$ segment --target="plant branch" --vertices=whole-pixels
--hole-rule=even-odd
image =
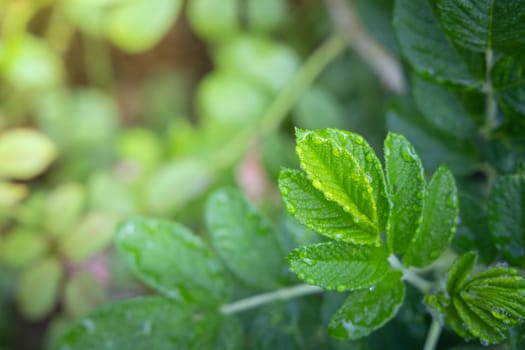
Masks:
[[[427,335],[423,350],[434,350],[436,347],[437,343],[439,339],[442,328],[442,326],[440,322],[433,318],[429,331]]]
[[[481,127],[480,132],[483,137],[488,138],[493,129],[496,125],[497,111],[497,106],[496,102],[494,89],[492,85],[491,74],[493,63],[494,58],[492,49],[487,49],[485,52],[485,65],[486,69],[485,73],[485,82],[484,89],[486,97],[485,108],[485,124]]]
[[[353,1],[337,0],[324,0],[333,23],[337,30],[346,38],[350,45],[364,61],[368,63],[389,89],[399,94],[403,94],[406,88],[406,84],[401,65],[390,53],[373,38],[371,37],[361,24]]]
[[[325,69],[327,65],[343,52],[346,46],[343,39],[338,34],[334,34],[325,41],[306,61],[297,72],[295,76],[268,108],[261,118],[261,123],[253,127],[247,128],[240,132],[220,150],[215,154],[212,163],[212,169],[219,171],[232,165],[237,159],[241,157],[249,141],[256,135],[265,136],[277,129],[294,105],[298,99],[313,82],[318,75]]]
[[[284,288],[271,292],[257,295],[244,299],[239,300],[232,303],[221,306],[220,310],[222,314],[227,315],[233,314],[279,300],[287,300],[302,296],[320,293],[324,291],[322,288],[315,286],[303,284]]]
[[[422,278],[414,271],[410,269],[405,267],[398,259],[394,254],[393,254],[388,257],[389,264],[395,269],[401,271],[403,275],[402,279],[406,281],[414,286],[420,290],[424,294],[428,294],[431,290],[434,285],[430,282]]]

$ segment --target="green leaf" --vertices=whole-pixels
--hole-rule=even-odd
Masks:
[[[457,45],[473,51],[483,52],[490,49],[494,49],[506,52],[514,52],[521,51],[525,44],[525,1],[521,0],[509,1],[477,0],[465,0],[461,1],[447,0],[436,0],[438,18],[444,30]]]
[[[302,280],[309,284],[317,285],[328,290],[336,290],[340,292],[370,287],[379,281],[391,269],[387,259],[388,253],[385,246],[356,245],[342,242],[329,242],[306,246],[293,250],[288,257],[291,270]]]
[[[54,257],[48,257],[36,263],[24,271],[21,275],[18,284],[16,297],[17,303],[23,316],[30,320],[38,320],[48,315],[54,307],[58,299],[60,283],[64,272],[59,260]]]
[[[249,204],[239,191],[231,189],[221,189],[211,194],[206,205],[206,223],[214,248],[225,264],[235,276],[248,285],[256,289],[265,290],[277,288],[280,284],[284,269],[283,246],[277,233],[268,220],[259,213],[256,208]]]
[[[378,228],[381,233],[385,229],[390,208],[388,199],[386,193],[385,180],[383,170],[381,164],[374,151],[362,136],[357,134],[341,130],[333,129],[326,129],[326,131],[318,131],[321,136],[325,135],[335,141],[342,149],[346,149],[351,156],[355,159],[360,167],[365,173],[366,179],[370,184],[372,188],[374,201],[378,220]]]
[[[99,349],[161,350],[165,349],[194,350],[206,349],[227,350],[239,349],[234,338],[239,338],[239,324],[236,318],[230,317],[224,318],[218,313],[204,313],[192,304],[156,296],[123,300],[107,305],[75,323],[52,345],[51,349],[56,350],[74,349],[78,350]]]
[[[517,129],[514,133],[520,136],[525,128],[525,106],[523,102],[525,99],[525,54],[519,54],[514,56],[504,56],[495,64],[491,72],[491,79],[494,88],[497,92],[496,96],[500,106],[506,117],[504,123],[511,129]]]
[[[442,163],[446,163],[455,175],[472,174],[479,161],[478,149],[471,140],[459,140],[449,134],[443,133],[433,127],[409,101],[400,99],[396,101],[388,108],[386,120],[388,129],[392,131],[405,136],[410,141],[421,158],[424,166],[427,172],[435,171]]]
[[[457,259],[448,275],[447,288],[447,293],[429,297],[425,299],[428,305],[445,314],[446,320],[458,334],[467,339],[472,338],[479,338],[483,344],[493,344],[502,342],[507,337],[509,328],[525,321],[525,279],[518,274],[517,270],[502,266],[497,266],[470,276],[469,275],[476,263],[477,254],[470,252]]]
[[[497,179],[492,189],[489,200],[488,206],[489,226],[495,245],[502,255],[508,262],[518,266],[525,267],[525,174],[503,175]]]
[[[467,109],[463,104],[458,94],[437,84],[425,80],[414,74],[412,77],[412,91],[416,103],[419,109],[431,125],[442,132],[452,135],[460,139],[469,139],[475,135],[478,127],[474,120]]]
[[[153,288],[175,300],[181,300],[192,301],[213,307],[229,299],[230,291],[230,284],[222,265],[213,255],[197,236],[193,235],[187,228],[177,223],[158,219],[134,218],[123,222],[117,231],[116,243],[119,251],[123,255],[132,271],[144,282]]]
[[[333,201],[342,207],[344,211],[351,215],[356,223],[361,226],[363,231],[379,234],[378,220],[371,182],[364,175],[364,171],[354,156],[344,149],[340,145],[332,136],[325,131],[305,131],[297,130],[297,145],[296,150],[301,162],[301,166],[316,189],[320,190],[328,200]]]
[[[92,275],[84,271],[80,271],[67,280],[64,287],[64,292],[63,301],[65,310],[68,315],[74,319],[76,319],[85,315],[89,312],[105,303],[108,299],[107,291],[103,287]]]
[[[418,226],[418,220],[421,215],[423,204],[423,197],[426,186],[422,164],[413,147],[404,136],[392,133],[389,133],[385,141],[385,164],[388,183],[388,190],[391,203],[391,209],[387,229],[387,241],[390,251],[397,253],[402,253],[406,251],[416,233]]]
[[[415,266],[420,267],[427,266],[438,258],[447,248],[454,233],[459,210],[458,205],[457,190],[454,178],[450,171],[445,166],[441,166],[433,176],[429,183],[425,194],[421,219],[417,232],[402,261],[408,266]]]
[[[127,52],[136,53],[145,51],[151,48],[160,41],[173,25],[182,7],[182,2],[179,0],[166,0],[156,1],[154,6],[147,0],[133,0],[115,5],[109,15],[106,30],[107,36],[118,46]]]
[[[60,235],[70,230],[74,229],[74,225],[77,224],[79,217],[84,209],[86,198],[85,188],[79,183],[71,182],[62,184],[48,193],[45,204],[46,212],[45,216],[43,219],[43,225],[48,234],[56,235]]]
[[[369,289],[361,289],[350,294],[342,306],[332,317],[329,324],[329,333],[331,336],[341,340],[354,340],[368,335],[375,330],[381,327],[395,316],[403,302],[405,295],[405,285],[401,280],[402,273],[398,271],[392,271],[375,285]]]
[[[283,200],[288,211],[291,214],[307,227],[331,239],[357,244],[370,243],[379,244],[380,240],[377,234],[371,230],[363,231],[361,222],[356,222],[354,218],[335,202],[327,200],[322,192],[313,187],[306,175],[302,171],[287,169],[282,169],[279,178],[279,187]]]
[[[7,82],[17,89],[28,91],[41,91],[58,86],[62,81],[64,74],[64,66],[60,56],[51,47],[45,40],[46,39],[27,34],[25,30],[17,35],[11,36],[13,40],[4,40],[0,41],[0,73]]]
[[[410,0],[396,0],[394,11],[394,25],[401,48],[403,54],[417,73],[425,77],[429,77],[437,81],[442,81],[461,86],[480,89],[484,79],[483,75],[471,72],[471,60],[482,60],[482,55],[477,56],[460,50],[451,43],[443,31],[429,0],[424,0],[415,2]]]
[[[15,229],[5,236],[2,246],[0,246],[0,259],[7,265],[14,268],[20,268],[26,266],[37,259],[43,256],[49,248],[44,236],[36,232],[34,232],[23,227],[16,227]]]
[[[471,272],[475,266],[477,262],[477,254],[473,252],[469,252],[464,254],[456,260],[451,268],[448,273],[447,284],[447,292],[452,295],[458,292],[465,284]]]
[[[0,134],[0,178],[11,178],[21,180],[26,180],[35,177],[45,170],[56,157],[57,153],[55,146],[48,137],[34,130],[26,129],[13,129]]]
[[[80,262],[85,260],[107,247],[111,242],[113,238],[116,221],[115,217],[103,212],[90,212],[80,219],[75,228],[70,232],[66,232],[60,237],[59,244],[59,250],[65,257],[74,262]]]

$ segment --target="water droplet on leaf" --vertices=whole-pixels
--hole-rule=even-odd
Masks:
[[[409,146],[405,145],[405,146],[401,148],[401,155],[404,160],[408,162],[411,162],[415,160],[416,159],[416,155],[413,151]]]

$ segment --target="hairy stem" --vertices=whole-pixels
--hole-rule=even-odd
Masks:
[[[484,89],[486,97],[485,108],[485,124],[481,127],[480,132],[483,137],[488,138],[493,129],[496,125],[497,111],[497,106],[496,102],[494,89],[492,85],[491,77],[491,73],[494,61],[493,53],[492,49],[488,49],[485,53],[485,65],[486,69],[485,73],[485,84]]]
[[[435,319],[433,319],[428,333],[426,339],[423,350],[433,350],[435,349],[441,333],[442,327],[441,323]]]
[[[219,171],[232,165],[244,152],[248,143],[256,135],[263,137],[276,130],[300,97],[308,87],[312,84],[315,79],[326,67],[331,62],[343,52],[345,48],[344,40],[338,35],[334,34],[323,43],[307,60],[301,67],[291,81],[273,102],[262,116],[260,124],[255,127],[249,128],[236,134],[236,136],[214,155],[213,162],[213,168]]]
[[[271,292],[257,295],[244,299],[239,300],[229,304],[223,305],[220,309],[221,313],[225,315],[233,314],[279,300],[287,300],[302,296],[320,293],[324,291],[322,288],[315,286],[303,284],[284,288]]]
[[[401,271],[403,275],[402,279],[417,288],[424,294],[428,294],[431,290],[434,284],[422,278],[414,271],[404,266],[403,265],[394,254],[389,256],[388,260],[391,266],[395,269]]]
[[[353,1],[337,0],[324,0],[333,23],[336,28],[347,40],[349,44],[364,61],[368,63],[386,86],[391,90],[399,94],[403,94],[406,88],[406,84],[401,65],[395,58],[368,33],[361,23],[355,5]]]

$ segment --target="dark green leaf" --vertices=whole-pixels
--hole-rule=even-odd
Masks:
[[[423,168],[420,160],[411,144],[401,135],[389,133],[385,141],[385,163],[391,208],[387,229],[387,241],[390,250],[395,253],[401,253],[405,252],[416,233],[418,226],[418,221],[421,214],[423,203],[423,197],[426,185],[424,177]]]
[[[363,176],[364,171],[354,156],[344,149],[328,134],[324,131],[305,131],[297,130],[297,153],[301,162],[301,166],[316,189],[322,192],[326,198],[340,205],[344,211],[351,215],[355,223],[362,227],[363,231],[378,235],[378,221],[374,196],[370,180]]]
[[[275,230],[267,220],[251,205],[247,201],[239,191],[231,189],[223,189],[215,192],[209,197],[206,207],[206,222],[213,246],[227,267],[231,270],[234,275],[251,287],[263,290],[277,288],[280,283],[285,262],[283,258],[284,250]]]
[[[403,54],[417,73],[423,76],[430,77],[438,81],[445,81],[457,85],[474,88],[480,88],[484,78],[471,73],[470,58],[467,53],[460,51],[454,46],[450,42],[441,28],[429,0],[416,1],[406,0],[396,0],[394,14],[394,25],[401,48]]]
[[[452,135],[460,139],[467,139],[473,137],[477,131],[477,125],[462,102],[459,95],[441,86],[423,79],[414,74],[412,80],[412,91],[415,101],[421,112],[432,126],[444,133]]]
[[[294,118],[295,124],[302,128],[311,129],[317,129],[325,127],[330,127],[339,128],[344,127],[345,118],[345,114],[340,103],[338,101],[329,91],[319,86],[312,86],[304,93],[298,101],[294,109]]]
[[[481,0],[465,0],[461,1],[449,0],[436,0],[438,18],[443,28],[450,38],[458,45],[473,51],[483,52],[490,49],[495,49],[507,52],[513,52],[522,51],[525,44],[525,1],[521,0],[505,1]]]
[[[522,135],[525,128],[525,104],[522,102],[525,101],[525,54],[513,56],[505,56],[498,61],[494,66],[491,73],[491,78],[494,88],[497,92],[497,98],[500,106],[506,117],[503,124],[506,124],[506,129],[510,129],[511,134]]]
[[[478,250],[480,261],[487,265],[493,262],[497,253],[489,231],[487,211],[484,205],[484,201],[480,198],[475,197],[466,193],[459,193],[460,204],[460,218],[456,232],[452,242],[453,249],[459,253],[465,253],[473,249]]]
[[[495,244],[502,255],[508,262],[518,266],[525,267],[525,175],[521,174],[501,176],[496,180],[490,196],[488,209],[489,217],[489,226]]]
[[[473,252],[468,252],[456,260],[448,273],[447,286],[447,292],[451,295],[456,293],[463,287],[467,280],[472,270],[476,264],[477,260],[477,254]]]
[[[173,299],[184,301],[194,301],[202,304],[215,306],[229,298],[230,292],[230,284],[222,265],[212,254],[199,238],[191,233],[187,228],[177,223],[158,219],[134,218],[128,220],[121,224],[117,232],[116,243],[119,250],[126,260],[132,271],[145,283]]]
[[[469,140],[459,140],[436,129],[417,111],[413,105],[406,100],[399,100],[391,106],[387,112],[387,126],[389,130],[403,135],[410,141],[421,158],[425,169],[428,172],[435,171],[441,163],[446,163],[456,175],[466,174],[470,174],[476,166],[478,162],[478,151],[473,142]]]
[[[172,300],[157,296],[124,300],[107,305],[75,323],[69,330],[62,335],[52,347],[53,350],[128,349],[132,350],[167,349],[194,350],[207,349],[228,350],[240,349],[238,339],[240,331],[238,322],[234,317],[223,318],[217,313],[204,314],[189,303]]]
[[[344,291],[370,287],[379,281],[391,269],[387,259],[388,252],[384,246],[357,245],[340,242],[327,242],[298,248],[291,252],[288,257],[291,269],[299,278],[309,284],[317,285],[328,290]]]
[[[424,199],[421,220],[415,236],[403,260],[407,266],[413,266],[422,267],[428,265],[437,259],[447,248],[454,233],[459,210],[458,207],[457,190],[454,178],[450,172],[445,166],[441,166],[432,177],[428,186]]]
[[[368,335],[375,330],[381,327],[395,316],[404,299],[405,293],[405,285],[401,280],[402,274],[398,271],[392,271],[375,285],[369,289],[361,289],[350,294],[343,305],[333,316],[330,321],[329,328],[329,334],[334,337],[343,340],[354,340]]]

